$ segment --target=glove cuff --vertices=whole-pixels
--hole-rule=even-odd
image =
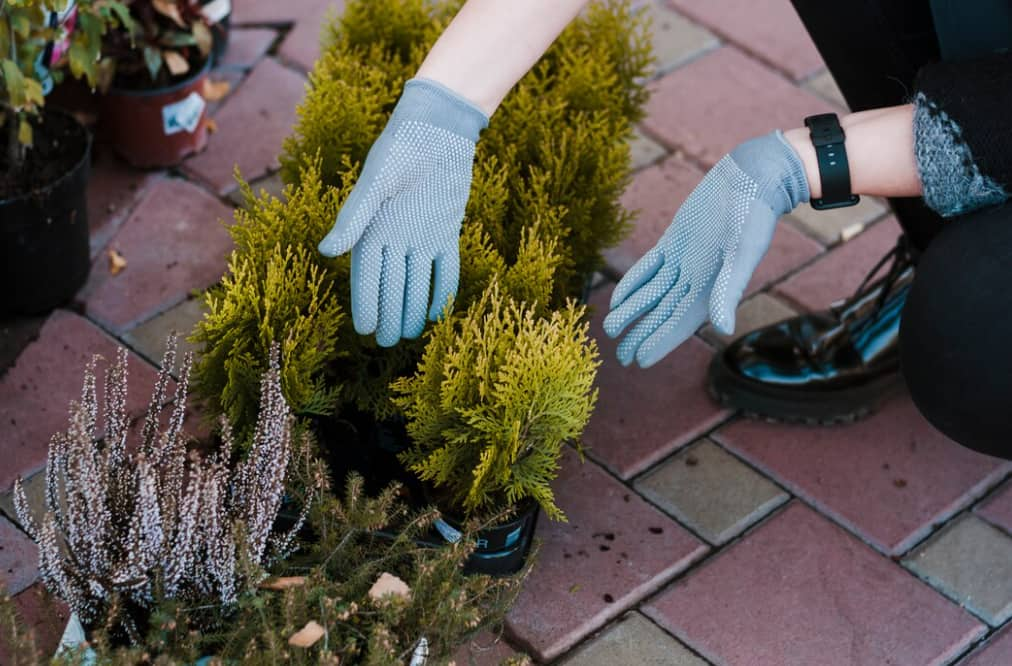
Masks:
[[[772,133],[755,138],[740,145],[729,154],[741,170],[753,179],[758,187],[756,197],[765,202],[778,215],[786,214],[802,203],[809,202],[810,192],[803,162],[787,141],[781,131],[777,130]]]
[[[477,143],[481,130],[487,127],[489,120],[482,110],[465,98],[438,82],[423,78],[414,78],[406,82],[402,95],[395,108],[391,117],[391,122],[419,122],[442,128]]]

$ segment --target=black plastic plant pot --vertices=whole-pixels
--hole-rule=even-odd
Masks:
[[[0,297],[0,312],[7,314],[38,314],[46,312],[69,300],[84,283],[89,273],[90,263],[86,192],[90,169],[91,137],[87,129],[70,114],[47,107],[42,114],[42,121],[35,126],[35,143],[40,154],[28,159],[45,160],[47,169],[40,170],[29,164],[33,172],[54,171],[52,178],[40,177],[40,182],[27,191],[10,196],[0,195],[0,279],[3,293]]]
[[[526,562],[533,540],[540,511],[539,505],[532,501],[525,501],[518,507],[514,518],[500,524],[479,530],[475,537],[475,551],[469,556],[464,568],[465,573],[496,575],[511,575],[522,569]],[[445,514],[436,520],[433,528],[433,534],[429,541],[429,545],[442,545],[446,543],[454,543],[463,537],[463,522]]]

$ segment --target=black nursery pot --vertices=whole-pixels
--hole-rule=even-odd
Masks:
[[[512,519],[498,525],[479,530],[475,537],[475,549],[465,564],[464,571],[471,574],[506,575],[514,574],[523,568],[532,545],[540,509],[536,502],[528,500],[521,503]],[[442,545],[455,542],[462,538],[463,522],[443,512],[443,516],[435,521],[432,537],[427,545]]]
[[[0,312],[7,314],[38,314],[46,312],[69,300],[86,280],[90,267],[89,238],[86,192],[90,169],[91,137],[87,129],[68,113],[47,107],[42,113],[42,122],[34,127],[37,150],[48,152],[47,165],[56,169],[55,177],[40,183],[28,191],[0,200]]]

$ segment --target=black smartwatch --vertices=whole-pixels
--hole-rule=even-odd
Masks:
[[[822,191],[822,198],[811,198],[810,205],[817,210],[822,210],[846,207],[856,205],[861,198],[851,192],[849,166],[845,146],[845,135],[835,112],[806,117],[804,123],[810,130],[810,136],[816,152]]]

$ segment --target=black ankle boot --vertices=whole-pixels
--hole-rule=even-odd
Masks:
[[[749,414],[782,421],[826,424],[852,422],[869,414],[900,385],[898,344],[900,315],[914,275],[914,254],[904,236],[897,246],[878,263],[852,297],[823,312],[798,316],[746,334],[714,357],[709,370],[709,389],[718,402]],[[868,283],[891,258],[892,264],[887,274],[876,282]]]

